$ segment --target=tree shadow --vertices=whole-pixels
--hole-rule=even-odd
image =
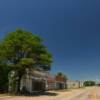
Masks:
[[[30,94],[31,93],[25,93],[23,94],[24,93],[17,95],[20,96],[57,96],[59,94],[57,93],[47,91],[43,92],[34,92]]]
[[[59,93],[49,92],[45,92],[40,95],[52,96],[57,96],[58,94]]]

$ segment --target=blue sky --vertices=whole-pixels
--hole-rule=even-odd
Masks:
[[[22,28],[32,32],[39,35],[44,38],[44,42],[48,47],[49,51],[53,54],[53,57],[54,61],[52,65],[52,73],[54,73],[58,71],[61,71],[68,75],[71,79],[99,79],[100,77],[100,4],[99,6],[100,2],[99,0],[0,0],[0,37],[2,38],[6,32],[15,30],[17,28]]]

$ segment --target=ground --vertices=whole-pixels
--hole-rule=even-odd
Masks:
[[[0,100],[100,100],[100,87],[90,87],[88,88],[76,89],[69,91],[61,91],[57,92],[53,91],[45,94],[44,95],[34,96],[2,96],[1,95]]]

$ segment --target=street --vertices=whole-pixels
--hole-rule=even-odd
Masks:
[[[42,95],[38,96],[9,96],[5,97],[7,96],[3,97],[0,97],[0,100],[100,100],[100,88],[98,87],[91,87],[89,88],[77,89],[65,92],[57,92],[53,91],[47,94]]]

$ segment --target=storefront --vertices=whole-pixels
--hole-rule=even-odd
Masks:
[[[23,87],[30,93],[39,92],[45,91],[46,89],[46,73],[37,71],[33,71],[32,73],[24,76],[23,77],[21,81],[21,89],[22,91]]]
[[[66,81],[63,77],[59,76],[55,76],[55,79],[56,89],[65,89],[66,87]]]
[[[59,89],[57,90],[61,89],[65,89],[65,85],[64,82],[56,81],[56,89]]]

